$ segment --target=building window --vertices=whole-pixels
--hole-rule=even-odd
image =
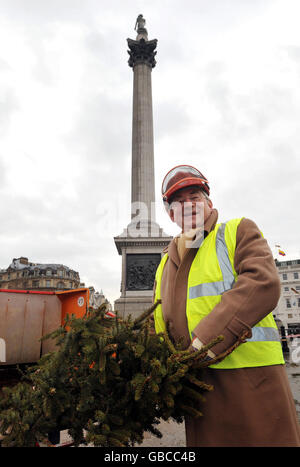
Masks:
[[[58,282],[57,286],[59,290],[60,289],[63,289],[64,287],[64,283],[62,282]]]
[[[299,279],[299,273],[298,272],[294,272],[294,279]]]
[[[300,290],[300,286],[296,286],[296,290],[299,291]]]
[[[33,287],[35,288],[39,287],[39,281],[34,280],[33,283]]]
[[[288,324],[288,330],[289,334],[296,335],[294,334],[299,334],[300,332],[300,327],[299,323],[295,323],[297,324]]]
[[[293,315],[292,314],[288,314],[288,318],[293,318]]]
[[[46,287],[51,287],[51,281],[50,280],[46,280]]]
[[[287,308],[291,308],[291,304],[290,299],[286,299],[286,306]]]
[[[51,276],[52,272],[49,268],[47,271],[46,269],[46,276]]]
[[[58,272],[59,277],[62,277],[63,276],[63,272],[64,271],[60,270]]]
[[[284,291],[289,291],[289,287],[284,287]]]
[[[283,280],[287,280],[287,273],[283,273],[283,274],[282,277],[283,275]]]

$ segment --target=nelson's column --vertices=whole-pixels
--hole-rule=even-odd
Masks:
[[[132,164],[131,197],[131,221],[121,235],[114,238],[118,252],[122,257],[122,270],[121,295],[119,299],[115,301],[115,309],[123,316],[130,314],[135,316],[152,305],[153,287],[156,269],[160,261],[163,249],[173,238],[166,235],[155,221],[155,206],[154,151],[151,73],[156,64],[155,60],[157,40],[148,40],[148,36],[143,15],[139,15],[136,22],[135,29],[137,33],[136,40],[127,39],[129,50],[129,65],[133,70],[133,107],[132,130]]]

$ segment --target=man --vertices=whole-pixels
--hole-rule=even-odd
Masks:
[[[270,248],[255,223],[245,218],[231,220],[225,223],[218,223],[218,214],[209,197],[210,191],[207,179],[194,167],[186,165],[176,167],[167,173],[163,181],[162,192],[164,203],[171,220],[180,226],[183,232],[171,242],[157,270],[155,285],[155,299],[161,299],[162,303],[156,309],[154,315],[156,332],[160,332],[167,327],[174,341],[183,340],[186,348],[198,349],[221,334],[225,339],[213,347],[207,357],[213,359],[238,342],[236,349],[218,363],[213,364],[203,371],[203,380],[214,386],[214,391],[206,393],[206,401],[201,408],[204,416],[199,418],[186,417],[186,436],[187,446],[300,446],[300,434],[295,407],[288,381],[277,328],[272,314],[280,295],[280,282]]]

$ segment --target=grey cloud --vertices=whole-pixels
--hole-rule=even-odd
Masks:
[[[52,86],[56,84],[56,80],[55,78],[57,69],[52,69],[50,65],[47,63],[45,45],[45,41],[43,38],[39,43],[34,43],[33,39],[31,46],[35,54],[36,58],[36,62],[32,70],[33,77],[42,83],[47,86]]]
[[[3,96],[1,100],[0,115],[0,135],[5,134],[9,126],[12,115],[19,107],[18,100],[16,96],[16,92],[12,88],[8,87],[3,89]]]
[[[208,96],[210,97],[213,103],[220,113],[222,117],[224,122],[231,124],[234,118],[232,100],[231,102],[232,94],[229,83],[225,81],[222,77],[217,74],[215,74],[213,79],[209,79],[206,87]]]
[[[11,70],[11,68],[8,62],[5,60],[1,58],[0,59],[0,68],[1,72],[3,72]]]
[[[115,42],[111,41],[108,41],[104,34],[97,30],[90,30],[86,35],[84,40],[87,47],[92,54],[100,60],[105,53],[105,57],[109,57],[109,52],[111,51],[111,47],[107,47],[110,45],[114,48],[112,49],[115,50]]]
[[[271,235],[275,242],[284,243],[294,250],[299,250],[298,233],[299,229],[298,202],[300,195],[299,177],[300,165],[296,150],[290,143],[283,139],[276,142],[269,141],[264,147],[257,148],[258,152],[254,153],[252,159],[248,157],[245,161],[242,153],[232,161],[228,162],[228,169],[224,173],[226,182],[219,187],[217,182],[213,189],[213,199],[223,218],[246,216],[253,219],[262,230],[267,240]]]
[[[5,169],[1,154],[0,155],[0,191],[2,190],[4,185],[6,176],[5,173]]]
[[[288,56],[295,60],[298,63],[300,63],[300,48],[299,46],[291,45],[290,46],[286,46],[282,47],[281,48],[282,51],[288,54]]]
[[[81,107],[80,115],[72,132],[64,137],[65,141],[70,147],[75,148],[85,155],[89,161],[95,162],[104,157],[107,164],[111,164],[125,157],[128,152],[128,143],[130,143],[130,137],[131,131],[129,118],[131,110],[127,102],[117,99],[104,93],[98,93],[98,94],[87,96]]]
[[[177,135],[186,131],[191,123],[191,119],[188,115],[187,111],[183,103],[177,102],[172,101],[174,100],[164,100],[164,101],[156,103],[154,111],[154,123],[155,139],[158,143],[159,138],[169,137],[170,139],[173,135]]]
[[[34,27],[38,24],[43,28],[45,24],[52,23],[75,23],[96,26],[99,22],[99,18],[107,13],[111,26],[121,17],[125,17],[133,11],[132,23],[134,24],[135,18],[138,14],[136,7],[130,2],[123,0],[114,0],[113,4],[110,0],[84,0],[52,0],[50,1],[44,0],[9,0],[2,0],[0,4],[0,16],[13,19],[14,23],[19,23]],[[126,19],[126,27],[131,26]]]
[[[156,55],[157,66],[156,64],[157,73],[168,73],[169,77],[172,72],[172,67],[178,65],[179,62],[182,67],[189,66],[189,57],[186,56],[186,51],[184,42],[178,42],[177,40],[174,45],[174,38],[164,32],[159,34],[157,49],[157,57]],[[176,72],[174,71],[173,75],[173,79],[176,79]]]
[[[284,62],[286,67],[288,67],[290,72],[294,71],[297,76],[297,80],[299,81],[300,75],[300,46],[291,45],[289,46],[285,46],[280,48],[280,52],[282,53]]]
[[[2,0],[0,8],[0,13],[4,16],[11,17],[16,21],[32,23],[43,21],[47,22],[61,20],[82,20],[86,13],[90,13],[90,9],[95,5],[95,1],[87,0],[85,3],[85,8],[82,8],[82,4],[81,0],[52,0],[51,2],[38,0],[26,0],[26,3],[22,0]]]
[[[111,263],[110,269],[114,269],[115,263],[119,261],[118,254],[113,241],[113,235],[120,233],[110,231],[100,236],[96,226],[97,217],[87,210],[87,200],[83,199],[79,204],[76,200],[68,200],[62,197],[49,195],[52,199],[52,203],[47,202],[41,193],[40,199],[27,198],[23,196],[2,196],[2,203],[0,211],[1,222],[0,235],[0,242],[5,244],[5,249],[0,250],[0,267],[7,267],[13,257],[24,255],[33,261],[44,262],[56,262],[65,264],[77,270],[86,277],[89,283],[85,285],[93,285],[106,289],[116,287],[114,280],[119,281],[117,269],[112,275],[107,275],[108,266],[103,269],[103,263]],[[97,203],[93,200],[94,210]]]
[[[286,121],[289,119],[293,119],[297,112],[297,105],[294,101],[294,94],[292,90],[282,84],[269,83],[268,85],[263,83],[255,89],[250,89],[242,94],[236,92],[232,84],[226,79],[225,74],[226,69],[224,64],[220,63],[210,63],[206,70],[207,75],[206,82],[206,86],[207,94],[210,98],[213,107],[219,112],[221,119],[216,122],[216,130],[219,137],[226,139],[238,139],[257,136],[270,129],[271,126],[280,121]]]

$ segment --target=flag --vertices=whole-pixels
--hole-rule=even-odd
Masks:
[[[279,255],[284,256],[286,255],[284,251],[280,250],[278,250]]]

